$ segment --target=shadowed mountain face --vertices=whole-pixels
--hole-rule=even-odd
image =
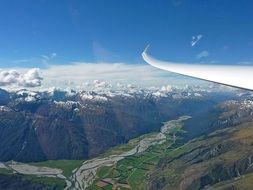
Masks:
[[[166,121],[184,114],[193,115],[206,118],[204,127],[212,127],[211,125],[213,118],[205,117],[207,113],[214,113],[214,115],[219,112],[214,106],[223,101],[227,94],[214,94],[205,92],[197,93],[193,91],[181,91],[165,93],[161,95],[153,92],[139,91],[128,93],[119,93],[112,95],[108,93],[86,92],[68,92],[55,90],[50,92],[32,92],[25,90],[14,92],[7,92],[1,89],[0,94],[0,160],[3,161],[13,160],[25,162],[38,161],[52,159],[86,159],[98,155],[113,146],[126,142],[130,139],[149,132],[159,130],[162,122]],[[193,136],[204,132],[204,129],[199,129],[187,138],[193,138]]]

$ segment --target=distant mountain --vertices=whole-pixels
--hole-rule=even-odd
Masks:
[[[130,139],[149,132],[159,130],[162,122],[184,114],[202,116],[209,113],[212,113],[218,103],[230,98],[226,92],[221,93],[214,90],[188,87],[184,89],[168,88],[168,87],[148,89],[135,88],[129,86],[120,90],[109,90],[105,88],[101,88],[96,91],[79,91],[54,89],[40,92],[26,90],[10,91],[0,90],[0,161],[14,160],[24,162],[58,159],[85,159],[99,155],[109,148],[126,142]],[[213,121],[207,120],[207,127]],[[204,131],[202,129],[196,135]]]

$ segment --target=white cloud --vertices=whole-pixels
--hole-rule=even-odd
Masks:
[[[41,86],[41,82],[43,78],[40,76],[39,69],[33,68],[35,69],[31,69],[21,77],[20,82],[21,85],[27,87],[32,87]]]
[[[198,59],[202,58],[207,57],[209,56],[209,52],[205,50],[201,52],[195,57]]]
[[[191,46],[195,46],[203,36],[204,35],[200,34],[196,36],[192,36]]]
[[[36,87],[41,85],[42,77],[40,76],[39,69],[33,68],[35,69],[30,69],[25,73],[21,73],[20,71],[14,70],[0,70],[0,86],[10,86],[29,87]]]
[[[167,92],[171,92],[172,90],[172,86],[170,85],[166,85],[168,86],[162,86],[161,91],[167,93]]]
[[[111,86],[112,85],[105,81],[95,80],[94,79],[93,84],[96,88],[102,88],[102,89],[106,88],[110,88]]]
[[[49,87],[53,85],[57,87],[63,88],[67,87],[76,88],[81,88],[85,89],[91,86],[99,87],[100,86],[107,87],[112,84],[116,86],[118,82],[118,84],[131,84],[139,86],[158,86],[171,84],[174,85],[178,85],[185,84],[186,78],[181,76],[163,71],[152,67],[146,64],[135,64],[113,63],[102,63],[98,64],[90,63],[82,63],[78,62],[70,65],[58,65],[50,66],[49,68],[40,70],[42,71],[44,80],[43,81],[42,87]],[[195,83],[197,80],[187,78],[187,79],[187,83]],[[108,83],[100,82],[102,81],[106,81]]]
[[[5,70],[0,70],[0,88],[13,89],[17,89],[25,87],[35,87],[35,90],[44,90],[52,87],[63,88],[69,88],[77,90],[83,90],[95,88],[105,88],[117,87],[117,85],[125,85],[130,84],[136,86],[148,87],[155,86],[164,86],[169,85],[183,86],[186,84],[194,84],[199,83],[199,81],[181,76],[151,67],[147,64],[135,64],[113,63],[89,63],[77,62],[66,65],[52,65],[40,70],[36,69],[21,68],[9,69],[9,71]]]

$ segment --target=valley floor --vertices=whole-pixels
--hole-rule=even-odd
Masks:
[[[0,163],[0,175],[12,175],[33,176],[30,180],[37,181],[33,178],[40,178],[40,182],[45,185],[49,185],[47,189],[51,188],[52,183],[57,184],[55,189],[89,189],[93,190],[112,189],[183,189],[218,189],[216,190],[240,189],[251,190],[253,186],[252,178],[253,170],[253,123],[246,123],[237,126],[216,130],[215,132],[201,136],[185,143],[179,134],[186,133],[184,130],[184,122],[191,118],[187,116],[182,116],[176,120],[172,120],[164,123],[159,133],[150,133],[131,140],[126,144],[111,148],[104,154],[90,160],[84,161],[66,160],[50,161],[26,164],[14,162]],[[52,179],[57,180],[53,182]]]
[[[145,183],[144,180],[146,175],[153,169],[158,162],[163,151],[162,149],[166,149],[176,141],[176,133],[180,131],[182,126],[183,121],[191,118],[187,116],[181,116],[179,119],[165,122],[159,133],[153,133],[147,134],[135,139],[132,139],[129,143],[112,148],[102,155],[100,157],[85,161],[77,167],[71,173],[66,174],[66,169],[69,170],[69,168],[65,168],[63,165],[76,161],[66,161],[61,164],[57,163],[63,161],[48,161],[39,163],[26,164],[14,162],[1,163],[0,167],[6,170],[10,173],[16,173],[26,175],[33,175],[41,177],[48,177],[57,178],[65,180],[65,189],[99,189],[110,188],[114,189],[119,187],[129,189],[135,189],[140,182],[144,187]],[[56,168],[58,164],[62,169]],[[136,176],[143,177],[140,179],[136,178]],[[114,176],[116,172],[118,176]],[[54,162],[55,165],[51,163]]]

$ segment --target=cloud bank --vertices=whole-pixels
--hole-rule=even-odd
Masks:
[[[11,89],[18,89],[26,87],[33,87],[37,90],[43,90],[54,87],[63,89],[68,88],[76,90],[92,90],[93,87],[98,88],[109,88],[121,85],[131,85],[143,87],[158,87],[166,85],[182,86],[194,84],[199,84],[199,81],[163,71],[152,67],[147,64],[136,64],[114,63],[95,63],[75,62],[67,65],[50,65],[46,68],[40,69],[32,69],[20,68],[0,70],[0,88]]]
[[[102,87],[110,85],[125,84],[130,84],[138,86],[157,86],[166,85],[170,84],[179,86],[180,85],[185,85],[186,78],[178,75],[159,70],[150,66],[146,64],[135,64],[113,63],[98,63],[100,64],[88,63],[77,62],[70,65],[58,65],[50,66],[49,68],[40,70],[43,74],[43,87],[49,87],[53,84],[54,86],[62,88],[69,87],[75,89],[86,89],[90,85],[100,86]],[[191,80],[187,79],[187,84],[195,83],[197,80]],[[105,83],[100,81],[107,81]]]
[[[36,87],[41,86],[41,82],[43,78],[40,76],[40,72],[39,69],[35,68],[34,69],[30,69],[26,72],[25,73],[21,73],[21,71],[15,70],[0,70],[0,86],[10,86],[27,87]]]

